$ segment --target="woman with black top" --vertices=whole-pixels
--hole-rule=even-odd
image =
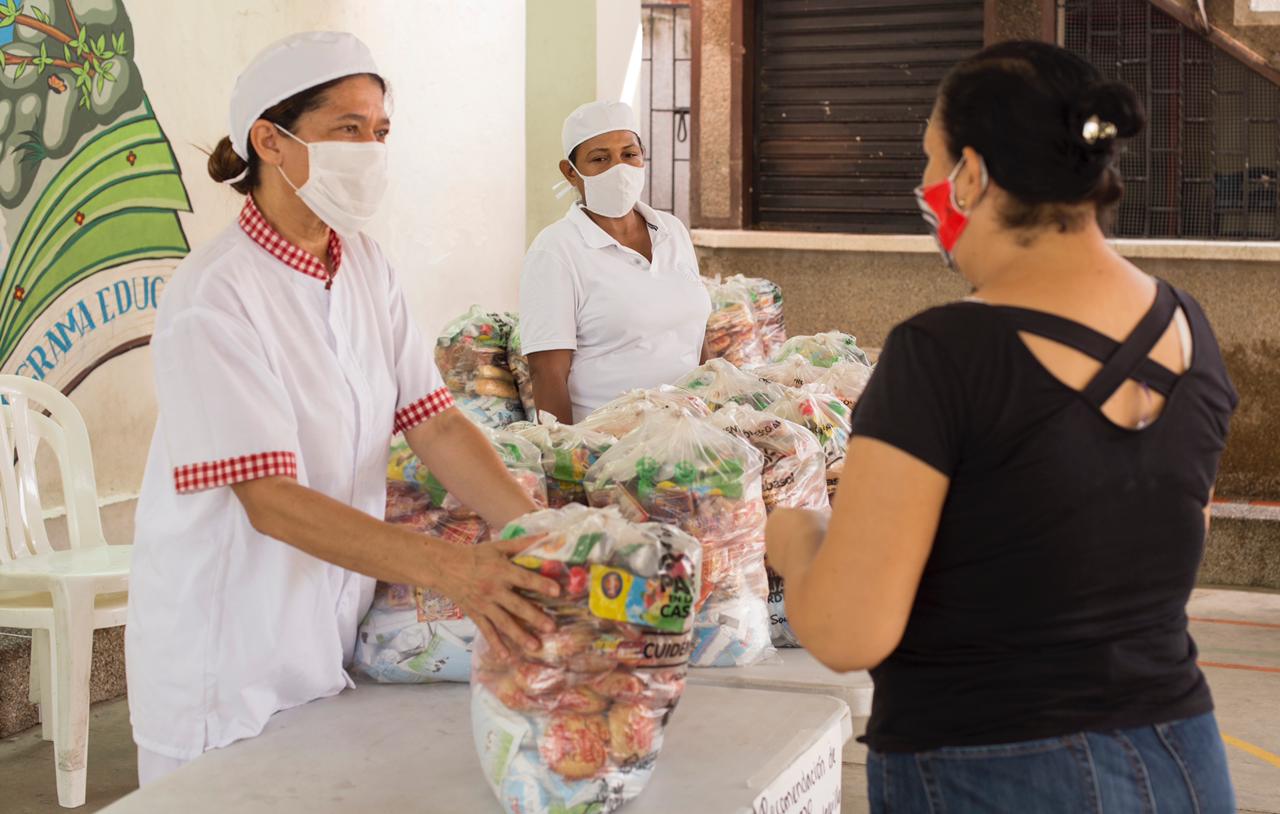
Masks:
[[[1123,192],[1114,167],[1118,140],[1140,132],[1145,117],[1133,92],[1062,49],[1037,42],[996,45],[958,65],[943,83],[923,142],[929,161],[917,197],[945,257],[973,286],[972,298],[923,313],[894,328],[854,418],[854,435],[833,514],[777,510],[768,528],[768,556],[787,583],[788,618],[813,655],[837,670],[871,669],[876,691],[867,733],[869,794],[873,812],[1226,812],[1235,809],[1225,754],[1184,612],[1203,550],[1214,478],[1237,399],[1206,316],[1191,297],[1131,265],[1106,243],[1096,216]]]

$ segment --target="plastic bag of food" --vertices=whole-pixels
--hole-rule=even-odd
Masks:
[[[433,591],[408,585],[378,582],[373,602],[358,630],[353,660],[354,667],[376,681],[387,683],[425,683],[441,681],[469,681],[471,646],[476,633],[474,625],[451,600]],[[489,539],[489,527],[480,518],[455,518],[446,510],[426,508],[387,519],[419,532],[462,545],[474,545]]]
[[[767,578],[764,567],[764,526],[766,515],[761,489],[762,456],[749,444],[704,420],[664,411],[648,415],[642,424],[602,456],[587,474],[586,485],[592,506],[617,506],[628,519],[673,524],[698,539],[703,545],[703,571],[698,613],[694,623],[694,650],[689,661],[695,666],[741,666],[772,656],[767,605]]]
[[[785,342],[787,338],[783,313],[783,298],[781,288],[771,280],[740,275],[736,275],[730,278],[730,282],[743,286],[750,295],[753,313],[765,356],[769,358],[773,352]]]
[[[508,363],[516,383],[518,394],[526,416],[531,419],[538,414],[534,401],[532,377],[527,358],[522,351],[518,315],[509,312],[506,316],[512,326],[508,342]]]
[[[613,811],[642,792],[656,766],[665,728],[682,693],[691,643],[691,622],[702,553],[697,541],[669,525],[629,523],[616,511],[569,505],[563,509],[538,512],[516,520],[502,534],[507,538],[536,534],[549,535],[514,559],[516,563],[558,581],[562,593],[558,599],[536,598],[556,624],[556,631],[542,635],[539,649],[530,651],[506,641],[510,656],[497,656],[483,636],[476,640],[471,703],[474,742],[487,780],[507,814],[594,814]]]
[[[825,392],[836,396],[852,411],[865,389],[874,369],[857,362],[847,362],[841,361],[826,369],[823,375],[814,382],[807,384],[806,389],[812,388],[814,392]]]
[[[850,335],[832,331],[809,336],[798,336],[790,338],[773,354],[772,361],[779,362],[793,355],[801,355],[818,367],[830,367],[839,361],[857,362],[870,367],[870,361],[864,351],[856,344],[856,338]]]
[[[740,405],[728,405],[712,416],[711,423],[751,444],[763,455],[762,487],[766,508],[770,512],[779,507],[822,510],[829,508],[824,451],[813,434],[802,426],[767,412],[759,412]],[[784,581],[771,568],[767,568],[771,640],[775,647],[799,647],[799,643],[787,620]]]
[[[722,358],[737,366],[760,364],[767,360],[752,306],[752,295],[744,284],[733,281],[719,282],[704,278],[704,282],[711,297],[713,309],[707,323],[705,343],[710,357]]]
[[[801,355],[792,355],[783,360],[752,368],[748,372],[765,380],[790,388],[799,388],[819,382],[829,370],[814,365]]]
[[[696,417],[705,417],[711,414],[711,408],[700,398],[682,389],[669,385],[663,385],[657,388],[632,390],[596,409],[577,426],[611,435],[615,438],[622,438],[637,427],[649,413],[665,410]]]
[[[402,436],[398,436],[392,444],[389,454],[386,520],[399,523],[405,516],[421,508],[443,508],[454,518],[473,518],[477,516],[474,511],[453,497],[412,451]],[[547,487],[542,467],[542,456],[539,447],[517,434],[503,430],[495,430],[481,425],[481,429],[505,465],[509,473],[525,490],[540,508],[548,505]]]
[[[780,386],[738,368],[723,359],[711,359],[676,382],[676,386],[700,398],[715,411],[728,403],[739,403],[761,411],[785,394]]]
[[[573,503],[588,504],[583,481],[591,465],[616,442],[616,437],[576,425],[561,424],[552,415],[544,412],[539,416],[541,423],[516,425],[516,434],[538,450],[540,463],[546,482],[548,507],[559,508]]]
[[[499,427],[526,418],[514,377],[508,362],[508,344],[513,326],[507,315],[487,312],[479,306],[474,306],[464,314],[447,325],[437,340],[435,351],[436,363],[458,406],[476,422],[489,427]]]
[[[799,391],[793,390],[769,407],[766,411],[805,427],[816,437],[825,454],[828,495],[834,497],[843,468],[851,431],[851,411],[841,400],[831,394],[813,390]]]

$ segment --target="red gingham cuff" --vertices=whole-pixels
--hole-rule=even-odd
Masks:
[[[430,394],[410,404],[398,411],[395,416],[395,433],[402,433],[453,407],[454,401],[448,389],[443,387]]]
[[[249,455],[212,462],[204,462],[177,467],[174,471],[175,489],[180,494],[186,494],[272,476],[297,477],[297,460],[294,452],[275,451]]]

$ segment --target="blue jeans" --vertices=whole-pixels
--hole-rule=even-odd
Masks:
[[[1063,737],[988,746],[943,748],[917,753],[870,753],[867,767],[869,804],[872,814],[1086,814],[1228,814],[1235,811],[1234,793],[1228,772],[1225,749],[1212,712],[1176,722],[1101,733],[1079,733]]]

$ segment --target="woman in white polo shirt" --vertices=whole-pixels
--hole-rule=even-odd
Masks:
[[[537,406],[566,423],[575,422],[627,390],[671,383],[703,361],[703,340],[712,304],[699,278],[697,261],[688,231],[676,217],[638,202],[645,178],[644,153],[631,107],[620,102],[593,102],[580,107],[567,118],[561,135],[565,159],[559,164],[566,181],[576,189],[580,199],[561,220],[541,231],[528,250],[520,283],[521,344],[529,360]]]

